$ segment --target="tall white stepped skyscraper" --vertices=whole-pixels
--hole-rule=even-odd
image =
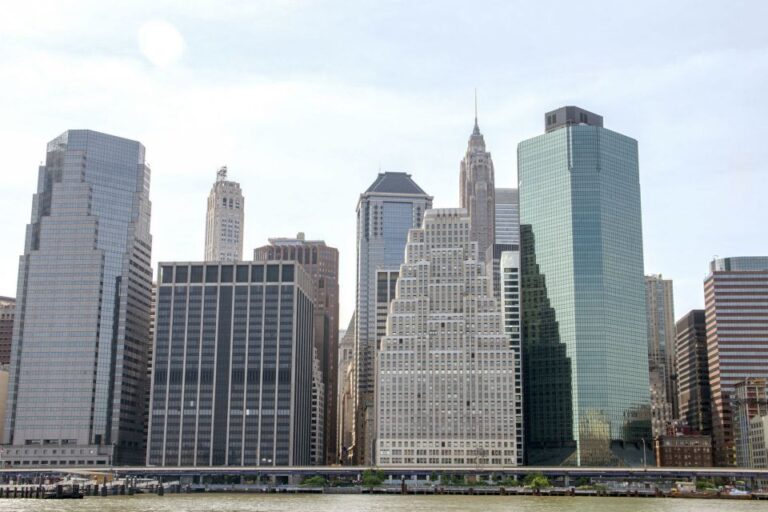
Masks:
[[[208,197],[206,224],[205,261],[233,262],[242,260],[243,242],[244,208],[244,199],[239,183],[227,180],[227,169],[225,165],[217,171],[217,178]]]
[[[486,464],[516,465],[515,376],[515,354],[502,328],[500,308],[491,294],[484,263],[478,257],[478,243],[470,241],[470,219],[465,209],[435,209],[426,211],[423,227],[410,230],[395,297],[390,306],[386,334],[382,339],[377,361],[377,461],[379,465],[426,465],[447,464],[471,466]]]

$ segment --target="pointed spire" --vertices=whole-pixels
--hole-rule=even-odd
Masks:
[[[474,107],[475,105],[475,113],[474,126],[472,136],[481,135],[479,128],[478,122],[477,107],[477,91],[476,87],[474,92],[475,94],[474,101],[475,99]]]

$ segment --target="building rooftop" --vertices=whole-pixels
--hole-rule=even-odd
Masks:
[[[381,193],[404,194],[412,194],[427,195],[425,191],[420,187],[411,179],[411,175],[404,172],[386,172],[379,173],[377,178],[371,186],[366,191],[366,193]]]
[[[564,106],[545,114],[545,130],[547,133],[565,126],[578,125],[586,125],[599,127],[603,127],[603,117],[576,106]]]
[[[715,258],[710,264],[710,272],[721,271],[768,271],[768,256],[742,256],[738,257]]]

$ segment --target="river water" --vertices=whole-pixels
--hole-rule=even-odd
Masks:
[[[683,499],[555,497],[495,496],[438,496],[320,495],[205,494],[169,495],[161,497],[150,495],[106,497],[89,497],[79,500],[0,499],[0,511],[67,512],[264,512],[474,512],[647,512],[708,512],[712,511],[745,512],[768,510],[766,502],[750,501]]]

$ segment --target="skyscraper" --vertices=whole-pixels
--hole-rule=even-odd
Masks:
[[[24,253],[20,260],[16,318],[14,327],[8,409],[4,442],[14,445],[5,450],[4,460],[15,465],[37,460],[53,465],[80,464],[142,464],[142,440],[152,278],[149,187],[151,173],[144,160],[145,148],[138,142],[87,130],[69,130],[48,143],[45,165],[39,168],[38,189],[33,198],[31,221],[28,225]]]
[[[691,428],[703,435],[712,435],[712,417],[709,369],[707,358],[707,342],[704,310],[692,310],[676,322],[676,366],[679,413],[679,417]]]
[[[355,435],[352,451],[353,460],[361,464],[369,464],[373,461],[375,422],[374,391],[375,379],[374,370],[376,352],[380,338],[385,333],[376,326],[381,303],[377,296],[377,290],[385,290],[384,286],[376,286],[381,271],[398,271],[403,259],[409,229],[420,227],[425,210],[432,207],[432,197],[427,194],[412,180],[410,175],[402,172],[386,172],[379,174],[374,182],[360,197],[357,207],[357,280],[355,350],[355,425],[354,429]]]
[[[715,465],[731,465],[735,463],[732,398],[736,383],[747,378],[768,378],[768,331],[765,327],[768,321],[768,257],[732,257],[714,259],[710,264],[710,273],[704,282],[705,308],[709,370],[713,406],[712,421]]]
[[[320,382],[324,389],[322,417],[323,447],[322,462],[327,465],[337,462],[337,449],[336,445],[337,431],[336,419],[337,403],[337,380],[339,313],[339,254],[336,248],[328,246],[321,240],[306,240],[304,233],[298,233],[296,238],[269,238],[269,245],[260,247],[254,250],[254,261],[280,260],[285,261],[295,261],[302,265],[312,277],[314,284],[314,346],[318,357]]]
[[[495,221],[495,192],[494,169],[490,152],[487,152],[483,135],[480,133],[476,115],[473,131],[469,139],[466,153],[460,165],[460,205],[467,210],[471,220],[471,239],[478,242],[478,249],[480,257],[484,261],[487,251],[494,245]]]
[[[495,242],[498,244],[510,244],[519,246],[520,242],[520,223],[519,200],[518,189],[512,188],[495,188]]]
[[[650,406],[639,178],[636,140],[604,128],[602,117],[575,107],[565,107],[545,114],[546,133],[518,144],[518,165],[521,229],[523,233],[523,281],[524,323],[546,321],[546,330],[537,329],[533,323],[523,329],[524,352],[542,347],[542,354],[528,360],[522,371],[526,378],[535,377],[527,392],[536,393],[546,375],[552,381],[569,376],[571,393],[559,392],[564,401],[570,393],[571,415],[565,414],[558,402],[549,407],[550,399],[538,400],[525,395],[525,404],[533,409],[531,421],[548,424],[542,427],[558,429],[543,437],[541,432],[526,433],[528,459],[540,462],[587,465],[642,464],[642,439],[650,446]],[[540,297],[534,299],[535,315],[526,315],[526,271],[535,273]],[[543,369],[550,356],[557,358],[558,376]],[[556,351],[561,341],[567,349],[567,362]],[[564,438],[562,427],[571,424],[571,440]],[[555,316],[547,314],[547,302]],[[535,259],[524,252],[533,250]]]
[[[265,466],[308,465],[310,461],[313,327],[312,278],[302,267],[291,262],[270,261],[229,264],[213,263],[161,263],[159,267],[157,313],[147,462],[152,465],[175,466]]]
[[[211,189],[207,204],[205,254],[205,261],[235,262],[242,260],[243,248],[244,210],[244,200],[239,183],[227,180],[227,169],[225,165],[217,171],[217,178]]]
[[[497,188],[495,192],[495,240],[493,244],[493,248],[480,256],[485,258],[487,271],[492,272],[492,284],[495,298],[500,301],[500,262],[503,252],[508,251],[518,252],[518,262],[519,260],[520,234],[518,190],[514,189],[507,189]]]
[[[674,365],[675,351],[675,336],[672,280],[664,279],[661,274],[645,276],[646,294],[646,310],[648,325],[648,352],[653,434],[655,437],[664,433],[666,424],[677,417],[676,397],[677,395]]]
[[[426,212],[422,228],[410,230],[405,261],[401,267],[396,296],[390,305],[386,334],[382,339],[377,362],[377,464],[382,465],[425,465],[446,464],[469,466],[481,464],[516,465],[515,400],[514,396],[515,354],[503,330],[498,304],[490,293],[486,271],[477,251],[477,242],[470,242],[470,220],[465,209],[434,209]]]
[[[523,403],[523,391],[521,321],[521,273],[520,250],[502,251],[499,264],[500,270],[501,289],[499,293],[504,333],[507,337],[510,349],[514,354],[514,373],[512,397],[515,405],[515,428],[517,465],[524,465],[524,426]]]

